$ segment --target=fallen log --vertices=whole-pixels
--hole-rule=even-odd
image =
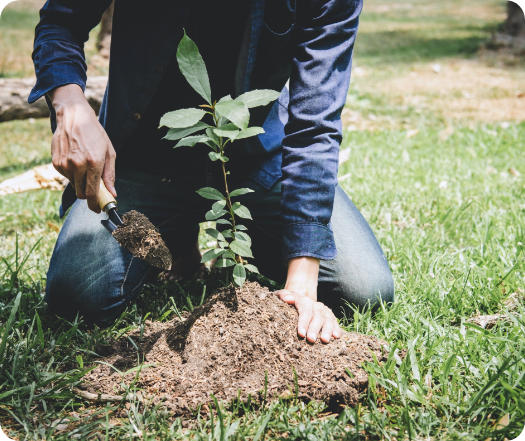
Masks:
[[[27,104],[27,98],[35,82],[35,78],[0,78],[0,122],[23,119],[45,117],[49,116],[49,110],[47,104],[43,98],[32,104]],[[88,78],[87,86],[85,94],[91,107],[98,113],[104,94],[107,81],[107,78],[103,76],[97,76]]]

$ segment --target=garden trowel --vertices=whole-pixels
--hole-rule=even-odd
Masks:
[[[152,266],[164,270],[170,270],[172,265],[172,257],[171,253],[164,242],[158,230],[149,220],[145,215],[134,210],[129,211],[121,217],[117,210],[117,202],[101,179],[99,188],[98,201],[100,209],[107,214],[108,219],[103,219],[101,222],[117,241],[120,245],[127,249],[133,256],[143,260]]]

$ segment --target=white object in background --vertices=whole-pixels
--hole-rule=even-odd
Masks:
[[[47,189],[62,190],[67,184],[67,179],[58,173],[51,163],[44,165],[38,166],[19,175],[15,176],[0,183],[0,196],[16,193],[39,189]]]
[[[15,0],[0,0],[0,16],[1,16],[3,9],[10,3],[14,1]],[[4,441],[1,439],[0,437],[0,441]]]
[[[0,426],[0,441],[14,441],[16,440],[11,440],[13,439],[7,437],[2,430]]]

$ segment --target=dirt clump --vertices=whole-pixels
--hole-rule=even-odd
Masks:
[[[117,228],[112,234],[115,239],[134,256],[144,260],[149,264],[157,268],[165,270],[171,269],[172,263],[172,256],[170,252],[157,229],[144,214],[134,210],[131,210],[123,215],[122,218],[124,225]]]
[[[137,378],[137,369],[125,373],[137,365],[138,358],[144,362],[136,383],[143,396],[163,405],[175,415],[188,415],[202,404],[201,411],[206,410],[212,394],[219,400],[227,402],[237,398],[255,403],[280,397],[292,397],[296,394],[302,400],[323,400],[332,410],[344,405],[354,405],[367,384],[367,376],[362,366],[364,362],[373,360],[374,354],[380,362],[387,356],[386,343],[375,338],[355,333],[345,333],[341,338],[326,345],[319,343],[312,345],[297,336],[297,314],[294,307],[281,301],[275,294],[255,283],[247,283],[241,288],[227,288],[217,293],[183,320],[177,319],[167,322],[146,322],[143,331],[135,331],[106,348],[100,364],[84,378],[82,389],[99,394],[127,394],[122,385],[129,384]]]

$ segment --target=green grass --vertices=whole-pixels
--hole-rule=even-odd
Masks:
[[[30,56],[33,49],[34,29],[38,22],[38,13],[44,2],[40,0],[19,0],[9,4],[2,13],[0,19],[0,78],[5,77],[9,78],[14,77],[29,77],[34,76],[34,70]],[[92,56],[96,53],[94,36],[98,34],[98,25],[90,33],[91,37],[85,48],[86,56],[88,60],[89,71],[91,75],[100,75],[107,74],[107,63],[98,61],[93,64],[90,63]]]
[[[473,57],[473,41],[482,41],[501,13],[499,1],[479,3],[496,17],[482,20],[474,12],[459,35],[462,20],[452,17],[451,3],[415,2],[416,7],[381,12],[382,6],[400,3],[368,1],[370,13],[364,12],[356,64],[367,69],[368,77],[355,77],[348,107],[397,121],[389,129],[346,130],[342,148],[350,150],[350,157],[340,166],[340,183],[370,222],[388,257],[395,278],[397,293],[395,304],[374,314],[357,312],[344,323],[346,329],[382,337],[394,348],[387,363],[367,365],[371,385],[359,404],[336,415],[328,413],[322,403],[304,404],[292,399],[254,408],[248,402],[212,406],[213,412],[189,422],[171,419],[161,408],[136,402],[94,406],[75,397],[70,390],[80,379],[98,346],[143,323],[145,319],[165,320],[201,301],[203,284],[188,282],[176,287],[148,285],[136,305],[129,308],[111,329],[87,331],[81,323],[67,323],[47,314],[42,299],[47,265],[60,223],[56,211],[60,193],[44,191],[1,197],[0,205],[0,425],[18,439],[136,439],[159,440],[184,439],[334,439],[495,440],[512,439],[520,433],[525,421],[525,309],[523,305],[525,272],[525,193],[524,122],[489,123],[466,120],[444,120],[439,113],[408,107],[400,109],[384,94],[371,92],[370,84],[379,84],[397,68],[408,71],[419,58],[438,63],[443,56]],[[49,160],[49,130],[47,121],[1,123],[0,130],[0,180]],[[392,50],[392,41],[383,46],[373,39],[390,37],[379,33],[415,25],[419,26],[412,48]],[[504,317],[491,329],[483,329],[467,320],[475,315],[500,313]],[[446,50],[427,43],[433,39],[448,41],[447,35],[455,37],[455,43]],[[509,307],[508,297],[518,297],[518,306]],[[507,415],[509,423],[498,425]],[[455,2],[464,8],[469,2]]]

